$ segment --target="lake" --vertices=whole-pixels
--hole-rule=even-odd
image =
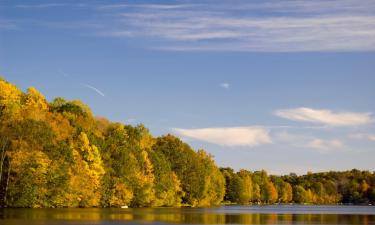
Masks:
[[[88,209],[0,209],[0,225],[43,225],[50,224],[54,225],[71,224],[106,224],[110,225],[127,224],[149,224],[153,225],[172,224],[275,224],[337,224],[358,225],[362,224],[371,225],[375,225],[375,206],[314,206],[292,205],[270,205],[268,206],[226,206],[214,208],[150,208],[128,209],[98,209],[94,208]]]

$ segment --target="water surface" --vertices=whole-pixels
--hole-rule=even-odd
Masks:
[[[71,224],[106,224],[110,225],[125,224],[148,224],[152,225],[173,224],[279,224],[335,224],[358,225],[362,224],[371,225],[375,225],[375,206],[311,206],[286,205],[282,206],[229,206],[214,208],[152,208],[130,209],[24,209],[0,209],[0,225],[41,225],[50,224],[54,225]]]

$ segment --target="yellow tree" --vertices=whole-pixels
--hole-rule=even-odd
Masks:
[[[197,155],[200,164],[197,171],[201,177],[201,190],[199,193],[197,200],[197,206],[205,206],[218,205],[223,199],[225,192],[225,181],[224,177],[220,171],[216,166],[211,155],[207,154],[204,150],[198,150]]]
[[[101,183],[102,178],[105,172],[103,166],[102,160],[98,149],[95,145],[91,145],[86,134],[82,131],[73,145],[72,148],[74,160],[74,164],[70,171],[70,179],[69,184],[70,188],[69,193],[67,197],[69,201],[70,206],[74,206],[91,207],[98,206],[100,201],[101,195],[100,191]]]
[[[130,205],[131,201],[133,198],[133,192],[128,188],[124,182],[122,182],[118,179],[117,179],[113,182],[115,183],[113,186],[112,193],[113,191],[110,201],[110,206],[113,207],[118,207]]]
[[[240,170],[238,173],[242,180],[242,187],[238,197],[239,197],[238,201],[242,204],[249,204],[252,198],[253,190],[252,179],[251,174],[249,171],[245,170]]]
[[[6,116],[6,118],[13,118],[17,116],[21,107],[21,103],[22,93],[15,85],[11,84],[4,80],[0,77],[0,117],[4,117],[1,119],[4,120]]]
[[[253,186],[253,188],[252,201],[256,203],[260,203],[261,201],[261,192],[260,185],[256,183]]]
[[[153,172],[153,166],[146,151],[141,151],[139,154],[137,159],[138,163],[138,169],[132,176],[134,180],[131,183],[133,184],[134,196],[132,203],[135,206],[148,206],[152,205],[155,198],[155,194],[154,183],[155,178]]]
[[[27,92],[24,97],[24,104],[23,117],[26,118],[37,120],[45,120],[45,116],[48,110],[48,103],[44,96],[37,90],[35,88],[31,87],[29,88],[28,88]]]
[[[7,196],[8,196],[7,201],[8,206],[17,207],[50,207],[49,202],[47,185],[48,179],[47,177],[51,161],[43,152],[37,149],[30,148],[26,141],[13,141],[12,148],[15,149],[10,155],[10,170],[12,175],[9,180],[9,184]]]
[[[282,186],[281,196],[279,196],[281,201],[284,203],[288,203],[292,201],[293,197],[293,191],[292,187],[289,183],[285,182],[284,182]]]

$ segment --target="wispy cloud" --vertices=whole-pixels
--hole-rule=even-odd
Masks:
[[[186,138],[190,138],[206,142],[224,146],[247,146],[251,147],[263,144],[268,144],[272,142],[269,133],[266,129],[259,127],[230,127],[226,128],[210,128],[190,129],[174,128],[173,130],[179,135]]]
[[[130,8],[149,9],[154,9],[163,10],[174,9],[189,8],[195,5],[187,4],[107,4],[105,5],[100,5],[96,7],[96,9],[101,10],[117,9],[126,8]]]
[[[342,112],[333,112],[329,110],[323,109],[316,109],[301,107],[302,108],[284,109],[275,111],[275,115],[284,118],[295,121],[309,122],[323,124],[330,126],[356,126],[369,124],[373,122],[373,118],[371,117],[371,113]]]
[[[66,4],[60,3],[46,3],[44,4],[22,4],[16,5],[16,8],[33,9],[45,9],[49,8],[56,7],[66,6]]]
[[[225,89],[229,89],[230,85],[229,83],[221,83],[220,86],[221,87]]]
[[[307,143],[306,146],[311,148],[323,150],[330,150],[334,149],[341,148],[344,146],[342,142],[336,139],[331,140],[313,139],[313,140]]]
[[[366,0],[360,4],[353,0],[331,1],[318,1],[284,1],[280,2],[270,1],[255,2],[241,1],[236,4],[230,4],[224,1],[219,1],[215,4],[205,4],[185,5],[150,5],[134,4],[130,6],[133,10],[126,10],[116,16],[117,20],[116,26],[101,32],[108,36],[128,38],[133,37],[149,38],[151,48],[153,41],[158,41],[158,49],[174,50],[207,51],[261,51],[284,52],[307,51],[368,51],[375,50],[375,5],[372,1]]]
[[[103,97],[105,97],[105,94],[97,88],[93,86],[86,84],[82,84],[83,86],[88,88],[94,91],[98,94],[102,96]]]
[[[177,1],[172,4],[160,3],[147,4],[130,2],[114,4],[99,2],[88,4],[56,3],[38,4],[21,4],[14,6],[20,9],[51,9],[59,7],[79,7],[83,6],[92,13],[92,17],[88,17],[90,21],[82,21],[82,18],[76,17],[61,21],[38,21],[37,25],[47,26],[65,29],[75,28],[86,35],[128,39],[138,42],[139,46],[151,49],[181,51],[239,51],[262,52],[293,52],[316,51],[375,51],[375,3],[371,0],[362,0],[360,5],[357,0],[336,0],[294,1],[290,0],[280,1],[269,0],[259,1],[239,1],[233,2],[220,0],[213,2],[209,0],[203,0],[198,2]]]
[[[365,133],[357,133],[355,134],[350,134],[349,137],[353,139],[362,140],[366,140],[375,141],[375,134]]]
[[[283,132],[279,132],[274,134],[274,138],[277,144],[285,145],[285,144],[293,146],[299,148],[308,148],[327,151],[328,150],[334,150],[342,148],[345,146],[340,140],[336,139],[323,139],[308,135],[297,134],[291,133],[285,131]]]
[[[4,20],[0,18],[0,29],[2,30],[4,29],[9,30],[13,30],[18,28],[15,22],[10,20]]]

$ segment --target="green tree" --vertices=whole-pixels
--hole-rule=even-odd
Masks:
[[[280,198],[281,202],[286,203],[292,202],[293,198],[293,190],[292,186],[288,183],[287,182],[283,182],[281,194],[282,195],[278,197]]]
[[[302,186],[298,185],[297,185],[293,187],[293,201],[297,203],[304,203],[308,202],[308,197],[306,191]]]
[[[47,183],[48,181],[47,177],[48,171],[51,161],[44,153],[36,149],[32,151],[29,147],[26,142],[21,141],[14,143],[16,150],[12,152],[10,166],[12,175],[9,181],[9,190],[7,193],[7,205],[13,207],[50,207],[48,195]]]
[[[260,203],[261,201],[261,190],[259,184],[255,183],[253,186],[253,192],[252,197],[253,195],[253,199],[252,201],[256,203]]]
[[[182,200],[183,192],[180,185],[180,181],[175,173],[171,169],[170,164],[165,157],[161,152],[151,151],[151,160],[153,164],[154,168],[155,182],[155,191],[156,199],[154,205],[157,206],[180,206]]]
[[[238,195],[238,203],[243,204],[249,204],[252,199],[253,190],[252,179],[252,174],[248,171],[244,170],[240,170],[238,173],[238,175],[241,179],[243,181],[239,184],[243,186],[239,189],[241,190],[239,194]]]

